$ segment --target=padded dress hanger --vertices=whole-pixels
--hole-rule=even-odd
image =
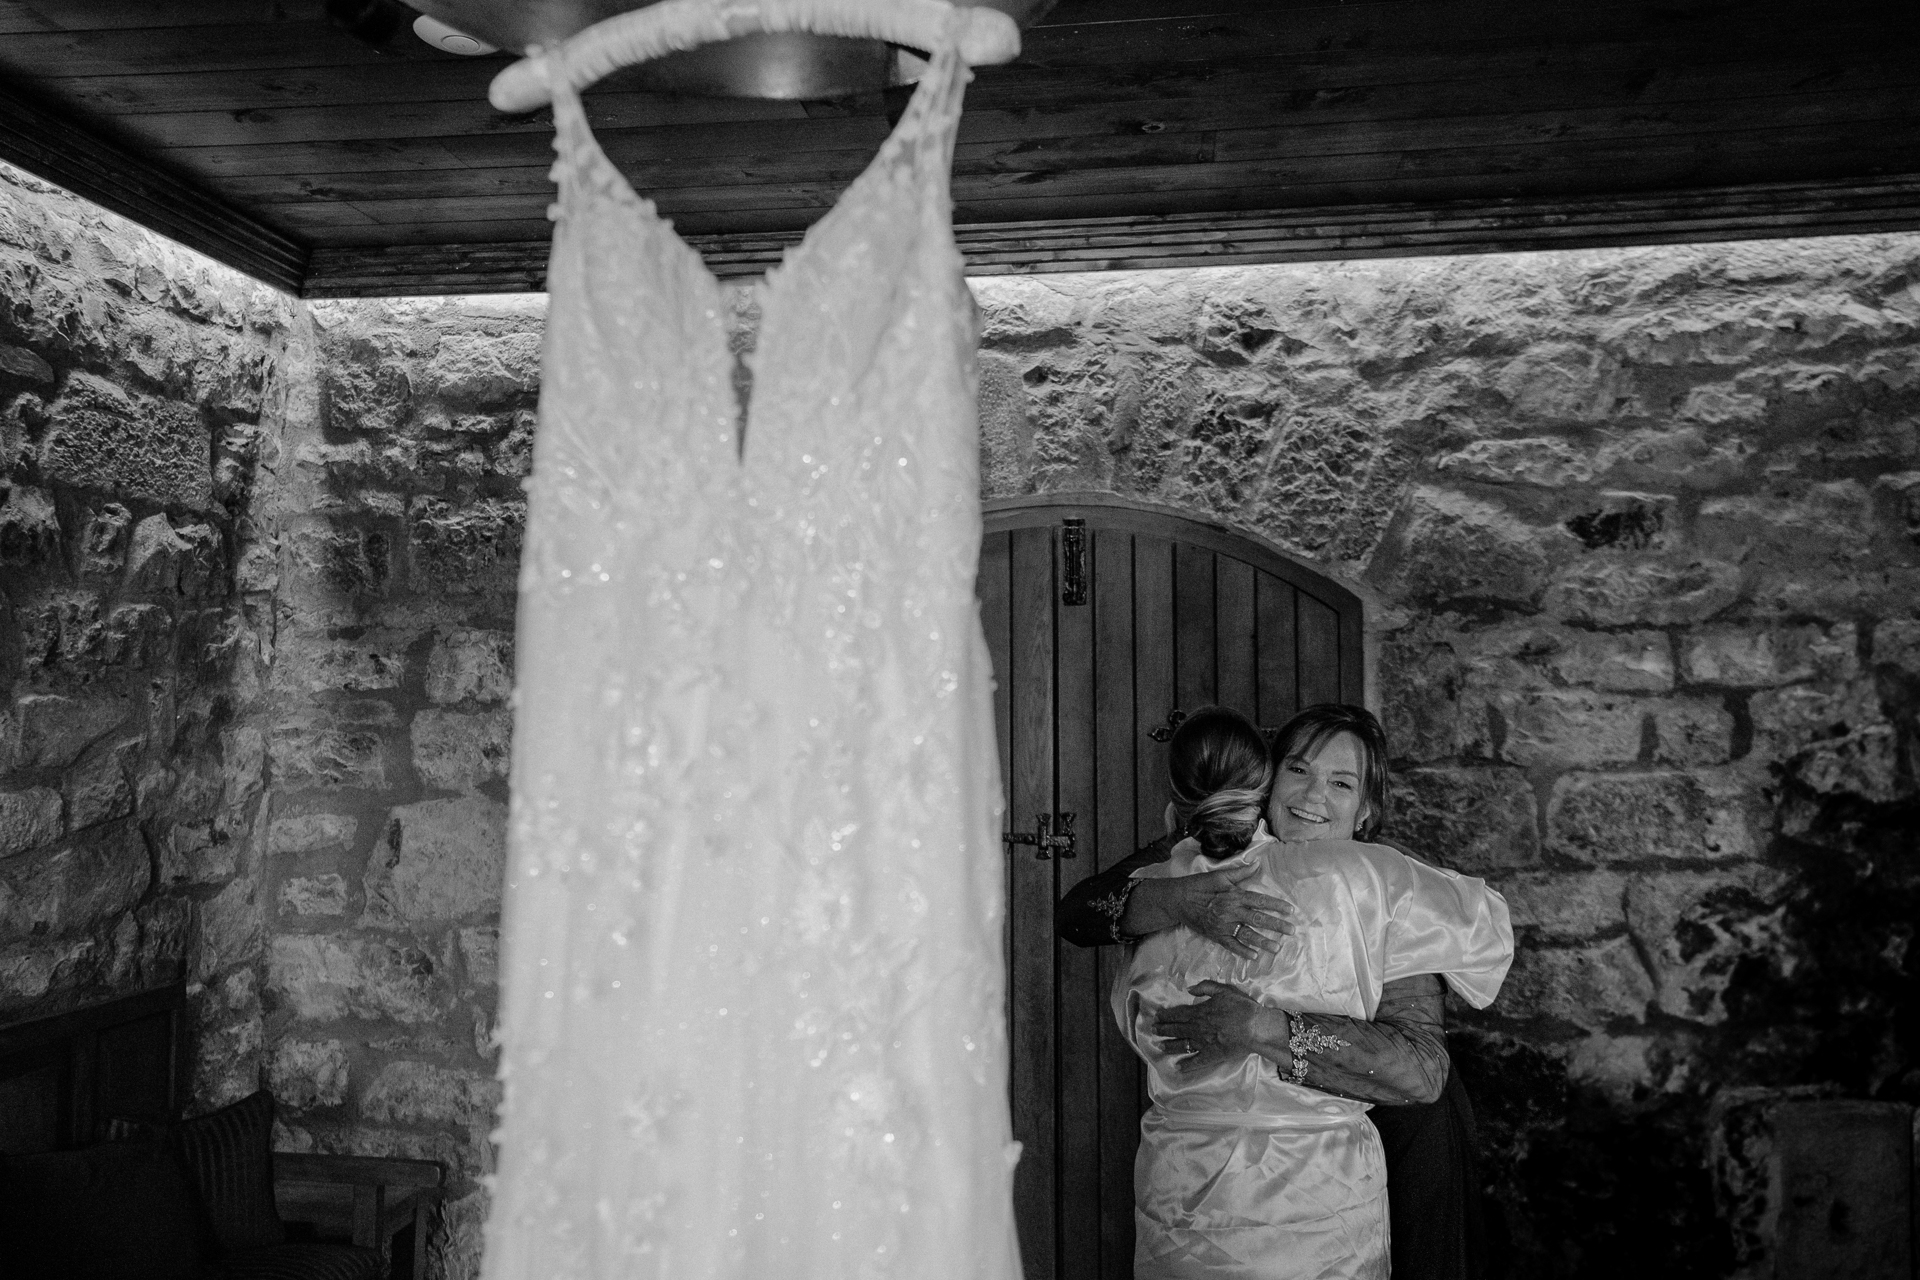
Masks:
[[[986,6],[955,6],[943,0],[663,0],[594,24],[551,50],[557,73],[577,92],[615,70],[700,45],[761,32],[798,32],[880,40],[922,51],[932,51],[950,39],[958,39],[962,58],[970,65],[991,65],[1013,60],[1020,52],[1019,29],[1011,16]],[[498,110],[524,113],[551,102],[552,88],[543,51],[507,66],[492,82],[488,99]]]

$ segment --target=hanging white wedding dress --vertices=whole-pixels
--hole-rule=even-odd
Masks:
[[[741,456],[722,292],[701,261],[604,158],[564,77],[554,76],[558,196],[541,413],[521,582],[517,707],[501,1019],[506,1091],[484,1273],[490,1280],[892,1277],[1012,1280],[1019,1272],[1011,1213],[997,776],[987,658],[972,591],[979,536],[973,381],[975,315],[951,232],[947,172],[968,69],[949,42],[870,168],[758,289],[761,324]]]

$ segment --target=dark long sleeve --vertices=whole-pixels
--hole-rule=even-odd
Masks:
[[[1109,868],[1081,881],[1060,898],[1056,906],[1056,936],[1080,947],[1097,947],[1131,940],[1120,928],[1133,873],[1139,868],[1166,861],[1170,856],[1174,842],[1173,838],[1164,838],[1143,848]]]
[[[1444,1038],[1443,986],[1436,975],[1420,975],[1385,983],[1379,1006],[1372,1021],[1339,1015],[1290,1012],[1287,1061],[1278,1063],[1282,1076],[1329,1093],[1382,1105],[1430,1104],[1442,1095],[1451,1069]],[[1306,1062],[1304,1079],[1292,1069],[1296,1061]]]

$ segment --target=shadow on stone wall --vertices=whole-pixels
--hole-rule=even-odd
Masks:
[[[264,745],[257,721],[272,555],[251,523],[263,446],[277,431],[274,373],[297,305],[269,289],[0,164],[0,678],[8,689],[0,710],[0,1019],[17,1020],[189,978],[197,1043],[192,1094],[201,1104],[221,1103],[253,1088],[263,1036],[258,984],[262,939],[255,823],[264,781]]]
[[[288,418],[278,520],[283,547],[277,604],[281,630],[269,694],[272,783],[266,859],[274,883],[265,987],[270,1048],[265,1075],[283,1106],[282,1147],[436,1159],[449,1169],[448,1227],[436,1242],[436,1270],[461,1278],[476,1273],[484,1201],[476,1185],[492,1168],[496,959],[504,862],[514,597],[524,506],[519,485],[530,463],[542,315],[539,300],[314,304],[299,350],[310,394]]]

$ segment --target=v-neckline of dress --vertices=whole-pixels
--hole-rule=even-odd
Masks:
[[[807,227],[799,242],[785,250],[781,261],[750,286],[763,319],[755,353],[758,357],[777,344],[780,335],[765,322],[777,312],[766,304],[780,291],[784,281],[818,251],[817,244],[897,161],[901,151],[926,134],[931,126],[952,128],[957,117],[959,90],[970,77],[961,57],[958,41],[950,25],[945,46],[935,51],[906,109],[860,173],[839,194],[828,209]],[[684,260],[715,304],[711,309],[715,341],[728,342],[719,302],[723,283],[650,198],[641,195],[606,154],[587,119],[582,98],[555,69],[550,70],[555,127],[555,180],[561,184],[559,209],[567,208],[566,167],[575,167],[571,177],[590,198],[608,198],[637,211],[645,227]],[[746,464],[746,444],[753,439],[758,394],[748,394],[739,406],[743,442],[736,461]]]

